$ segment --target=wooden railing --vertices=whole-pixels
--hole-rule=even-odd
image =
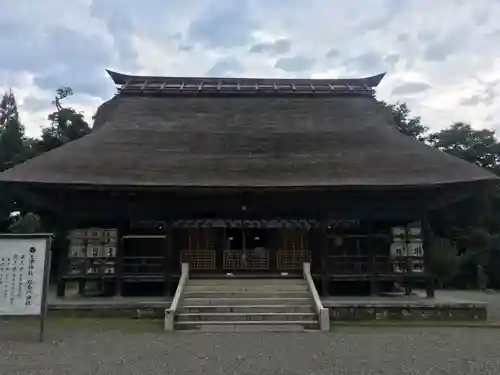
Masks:
[[[181,250],[181,263],[188,263],[191,270],[216,270],[216,254],[215,250],[196,250],[192,249],[190,250]]]
[[[276,265],[278,270],[301,270],[304,263],[311,263],[312,256],[310,250],[303,250],[291,249],[289,250],[278,250],[277,253]]]
[[[225,250],[223,253],[223,269],[228,270],[269,270],[269,252],[264,249],[256,251],[254,250]]]
[[[410,274],[418,274],[424,272],[423,261],[423,257],[415,257],[407,256],[399,257],[377,256],[373,258],[366,256],[328,256],[328,269],[330,274],[337,275],[366,275],[370,274],[385,275]]]
[[[134,274],[132,275],[140,274],[138,275],[164,274],[165,264],[165,257],[149,257],[131,256],[123,257],[123,273],[126,275]]]
[[[372,272],[372,262],[370,257],[364,256],[328,256],[328,269],[331,274],[346,275],[367,274]]]

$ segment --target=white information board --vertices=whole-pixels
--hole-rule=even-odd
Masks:
[[[2,235],[0,238],[0,316],[28,316],[45,315],[44,309],[46,286],[46,272],[50,238],[46,235]]]

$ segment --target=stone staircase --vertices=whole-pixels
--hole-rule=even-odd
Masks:
[[[290,331],[319,330],[319,325],[318,317],[315,311],[311,294],[308,289],[307,284],[303,279],[226,279],[190,279],[186,286],[181,304],[175,318],[175,330],[231,331]]]

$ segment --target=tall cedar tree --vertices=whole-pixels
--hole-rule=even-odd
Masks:
[[[13,92],[10,90],[4,94],[0,103],[0,172],[15,165],[18,160],[22,155],[24,146],[23,142],[24,136],[24,128],[20,121],[16,100]]]
[[[23,147],[24,129],[20,121],[16,100],[13,92],[10,90],[4,94],[0,103],[0,172],[5,170],[15,165],[20,158],[23,152]],[[11,213],[15,208],[15,203],[5,191],[0,190],[0,232],[5,232],[11,223]]]

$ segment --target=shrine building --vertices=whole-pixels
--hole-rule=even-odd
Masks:
[[[337,290],[373,293],[390,289],[394,283],[424,285],[429,295],[434,294],[427,247],[433,229],[429,217],[454,203],[474,196],[490,186],[497,177],[483,169],[433,148],[398,131],[391,111],[375,99],[375,89],[385,74],[357,79],[267,79],[134,76],[108,71],[117,88],[117,94],[98,108],[92,133],[12,168],[0,174],[0,183],[30,210],[57,222],[67,240],[63,251],[58,251],[58,295],[64,296],[66,282],[76,280],[82,285],[89,281],[99,282],[105,295],[173,295],[181,273],[181,263],[189,263],[189,278],[302,278],[303,262],[311,263],[311,273],[321,295],[335,294]]]

